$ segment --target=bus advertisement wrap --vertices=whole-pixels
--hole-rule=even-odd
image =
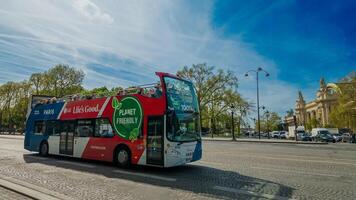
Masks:
[[[142,108],[138,100],[132,97],[126,97],[124,98],[119,102],[117,98],[115,96],[112,101],[112,106],[114,109],[113,118],[113,122],[114,128],[118,135],[124,138],[132,141],[136,140],[138,136],[141,129],[142,118],[143,118]]]
[[[43,156],[50,154],[113,162],[122,167],[132,164],[149,165],[164,167],[172,167],[201,159],[202,154],[199,113],[196,93],[191,82],[179,78],[173,75],[157,72],[160,81],[153,84],[154,90],[161,90],[151,94],[142,91],[149,90],[136,85],[135,92],[130,91],[121,93],[119,92],[114,96],[98,98],[60,99],[56,101],[43,101],[35,104],[27,119],[26,126],[24,148],[30,151],[36,151]]]

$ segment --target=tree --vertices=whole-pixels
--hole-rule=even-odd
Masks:
[[[54,92],[53,95],[56,96],[61,97],[70,94],[81,92],[83,89],[81,85],[85,75],[83,71],[82,70],[78,70],[67,65],[59,64],[52,68],[47,71],[45,76],[47,80],[52,87]]]
[[[15,126],[23,129],[24,125],[24,120],[26,113],[29,98],[30,94],[30,85],[28,81],[17,82],[8,82],[0,86],[0,105],[1,119],[0,124],[4,127],[12,128]]]
[[[317,119],[313,117],[313,118],[310,119],[309,122],[306,123],[306,127],[305,128],[310,131],[313,129],[311,128],[315,128],[320,127],[320,123],[318,119],[317,121]]]
[[[294,115],[294,111],[295,110],[291,109],[287,111],[286,110],[287,116],[288,117],[292,117]]]
[[[201,112],[200,115],[201,124],[205,125],[210,123],[214,133],[216,122],[215,118],[221,113],[228,108],[228,105],[224,103],[224,99],[226,94],[226,91],[230,90],[236,93],[237,85],[237,77],[231,71],[217,70],[213,66],[209,66],[205,63],[201,64],[194,64],[190,67],[185,66],[183,69],[178,71],[177,75],[188,80],[192,81],[195,86],[197,91],[198,103],[199,108]],[[205,120],[205,124],[203,123]]]
[[[12,128],[16,126],[17,129],[23,129],[26,116],[29,99],[32,94],[38,95],[40,94],[57,96],[61,97],[69,94],[78,93],[83,90],[82,83],[85,74],[81,70],[77,70],[67,65],[56,65],[56,66],[44,72],[32,74],[29,79],[21,82],[8,82],[0,86],[0,126],[5,127]]]
[[[98,97],[113,96],[117,94],[118,91],[124,89],[121,87],[114,87],[109,90],[108,88],[104,86],[105,87],[94,88],[91,90],[84,90],[80,93],[83,95],[96,95],[94,96]]]
[[[340,128],[348,128],[352,129],[356,132],[356,71],[354,71],[342,79],[337,84],[339,90],[337,103],[335,107],[333,109],[330,114],[330,123]]]
[[[253,106],[252,103],[249,102],[242,98],[240,94],[236,92],[229,90],[227,90],[225,94],[224,103],[228,105],[229,105],[230,111],[231,113],[232,109],[234,111],[236,120],[234,120],[235,126],[236,126],[238,135],[241,133],[241,125],[245,125],[249,123],[246,120],[245,122],[245,118],[251,110]]]
[[[43,88],[44,82],[43,84],[44,78],[44,77],[42,73],[35,73],[31,75],[29,81],[34,88],[36,96],[40,94],[40,90],[44,89]]]
[[[261,122],[261,130],[265,132],[273,130],[281,130],[281,126],[280,126],[282,122],[281,117],[277,114],[279,113],[274,112],[270,112],[268,115],[268,122],[267,119],[267,113],[265,113],[262,115]],[[257,121],[256,124],[257,126]],[[255,127],[257,127],[256,125]]]

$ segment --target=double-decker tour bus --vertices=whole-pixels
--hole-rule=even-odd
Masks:
[[[80,99],[76,96],[60,99],[53,98],[49,100],[46,95],[44,101],[42,96],[33,96],[30,104],[26,125],[24,148],[30,151],[35,151],[44,156],[50,154],[113,162],[122,167],[127,167],[132,164],[149,165],[164,167],[176,166],[201,159],[202,153],[199,112],[196,92],[192,83],[188,81],[167,73],[157,72],[159,79],[158,83],[133,87],[119,92],[114,96],[100,98],[90,97]]]

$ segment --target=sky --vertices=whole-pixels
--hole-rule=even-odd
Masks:
[[[239,79],[239,91],[243,97],[254,103],[256,102],[256,81],[253,75],[245,77],[245,72],[261,67],[270,73],[269,77],[260,76],[260,104],[283,116],[288,109],[294,108],[298,90],[302,91],[307,101],[314,100],[320,77],[324,77],[327,82],[335,82],[356,69],[356,1],[273,0],[253,1],[226,0],[222,1],[202,0],[193,1],[185,0],[177,1],[155,0],[130,1],[112,0],[101,1],[97,0],[75,0],[71,1],[55,0],[0,0],[0,84],[10,81],[20,81],[28,78],[32,73],[44,71],[58,63],[68,64],[85,72],[84,86],[88,88],[101,87],[127,86],[153,82],[155,78],[154,71],[175,72],[184,66],[201,63],[232,71]]]

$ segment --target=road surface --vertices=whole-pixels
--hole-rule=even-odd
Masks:
[[[337,199],[356,199],[356,144],[348,144],[308,145],[294,144],[272,144],[217,141],[203,141],[203,160],[180,167],[165,169],[138,166],[128,170],[120,169],[108,163],[87,161],[54,156],[44,158],[23,149],[23,141],[22,137],[6,138],[0,136],[0,180],[8,178],[26,183],[25,187],[30,187],[63,199],[201,199]]]

